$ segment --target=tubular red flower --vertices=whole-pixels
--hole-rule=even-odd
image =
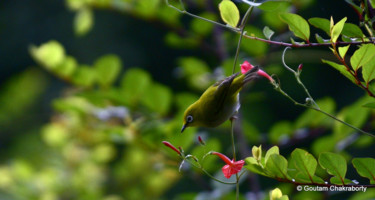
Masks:
[[[236,174],[241,171],[242,168],[245,162],[242,160],[234,162],[233,163],[233,160],[231,165],[225,165],[222,169],[222,171],[225,177],[229,179],[232,176],[230,175]]]
[[[225,155],[218,152],[211,152],[211,154],[219,156],[226,164],[231,165],[232,163],[232,161],[226,156]]]
[[[220,153],[216,152],[214,152],[210,153],[219,156],[226,164],[227,165],[223,166],[222,171],[225,177],[229,179],[232,176],[230,175],[236,174],[241,171],[242,168],[245,162],[243,160],[237,161],[231,160],[226,156]]]
[[[254,66],[249,63],[248,61],[244,61],[244,63],[240,65],[241,67],[241,73],[244,74],[248,71],[252,69]]]
[[[241,64],[241,73],[244,74],[249,70],[251,70],[254,66],[249,63],[248,61],[244,61],[244,62],[245,63]],[[273,78],[270,76],[265,72],[263,70],[259,69],[257,73],[257,74],[266,78],[271,82],[273,82]]]
[[[161,142],[166,146],[178,153],[180,156],[181,154],[181,152],[175,147],[170,143],[166,141]]]

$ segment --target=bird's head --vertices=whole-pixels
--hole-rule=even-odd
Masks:
[[[199,124],[199,116],[197,107],[195,103],[191,105],[190,105],[185,111],[183,119],[183,125],[181,130],[181,134],[187,127],[198,126]]]

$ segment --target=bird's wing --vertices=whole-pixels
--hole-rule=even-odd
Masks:
[[[217,111],[218,113],[222,107],[223,109],[223,105],[227,97],[230,90],[231,85],[233,81],[239,73],[236,73],[226,78],[225,79],[214,84],[215,87],[217,87],[215,92],[214,95],[214,100],[215,98],[217,103],[216,107],[218,108]]]

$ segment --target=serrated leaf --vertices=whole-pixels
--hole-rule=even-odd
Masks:
[[[288,24],[289,28],[294,34],[296,36],[306,41],[309,41],[310,33],[310,28],[306,20],[300,16],[296,14],[288,13],[281,13],[280,16],[281,20]]]
[[[331,38],[331,40],[333,43],[337,43],[336,42],[342,31],[344,26],[347,19],[345,16],[344,18],[334,25],[332,29],[330,34]]]
[[[375,184],[375,159],[371,158],[354,158],[352,161],[352,163],[355,168],[360,176],[367,178],[370,180],[370,184]]]
[[[356,84],[356,79],[352,76],[350,72],[347,71],[345,66],[334,62],[322,59],[322,62],[328,64],[333,67],[346,77],[355,84]]]
[[[300,173],[309,178],[310,182],[313,183],[314,181],[314,179],[313,179],[316,169],[317,165],[317,161],[316,160],[311,154],[304,150],[298,148],[294,150],[291,155],[291,162],[295,164],[294,165],[298,171]]]
[[[86,7],[83,7],[77,12],[75,17],[74,20],[74,30],[76,35],[81,36],[85,35],[86,34],[91,30],[93,23],[93,15],[92,10]]]
[[[116,79],[121,69],[121,61],[119,57],[115,55],[109,54],[111,55],[106,55],[99,58],[95,61],[94,66],[96,70],[98,83],[103,87],[107,87],[111,85]]]
[[[323,169],[326,169],[329,174],[338,177],[341,181],[340,185],[341,184],[345,184],[345,177],[347,169],[347,166],[346,161],[344,157],[338,154],[333,153],[329,152],[323,152],[325,153],[321,153],[319,157],[319,163]]]
[[[265,26],[263,29],[263,34],[264,34],[266,38],[270,40],[274,33],[275,32],[268,27],[269,26]]]
[[[348,46],[340,47],[338,48],[339,54],[341,57],[341,58],[345,58],[345,56],[350,46],[351,45],[346,45]]]
[[[279,150],[278,146],[274,146],[268,150],[265,155],[265,163],[268,161],[269,157],[273,154],[279,154]]]
[[[361,29],[356,25],[351,23],[345,23],[345,24],[342,31],[342,35],[344,35],[348,37],[354,37],[361,38],[363,37],[363,33]]]
[[[268,159],[266,163],[265,162],[267,172],[270,173],[271,173],[272,176],[280,178],[289,179],[290,179],[287,174],[287,169],[288,163],[286,159],[282,156],[278,154],[271,154]]]
[[[308,19],[309,23],[315,27],[320,29],[327,33],[327,35],[330,35],[330,21],[328,19],[315,17],[313,18]]]
[[[354,70],[356,71],[362,66],[369,62],[373,57],[375,54],[375,45],[373,44],[364,44],[366,45],[362,45],[358,50],[356,50],[350,60],[351,65]]]
[[[237,7],[232,1],[228,0],[223,0],[219,5],[220,14],[223,21],[229,25],[233,27],[236,27],[238,23],[240,18],[239,11]]]

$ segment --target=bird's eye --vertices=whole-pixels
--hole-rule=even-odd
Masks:
[[[187,122],[190,123],[193,121],[193,117],[190,115],[188,115],[186,119]]]

